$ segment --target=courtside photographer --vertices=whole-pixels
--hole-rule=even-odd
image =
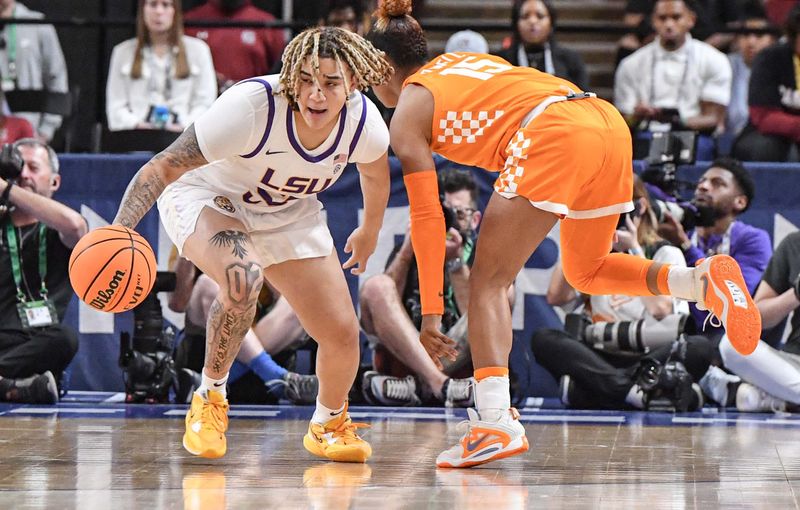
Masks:
[[[79,213],[52,198],[61,183],[58,158],[53,149],[37,139],[24,138],[11,145],[5,145],[0,152],[0,203],[2,207],[0,242],[0,353],[0,400],[33,403],[56,403],[59,397],[58,385],[64,370],[76,354],[78,346],[77,333],[62,323],[65,311],[73,294],[68,279],[68,263],[72,249],[87,230],[86,221]]]

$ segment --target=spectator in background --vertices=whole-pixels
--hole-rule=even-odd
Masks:
[[[365,31],[365,14],[362,0],[329,0],[325,8],[324,15],[319,21],[319,26],[328,26],[340,28],[363,35]]]
[[[7,208],[0,219],[0,354],[0,400],[33,403],[55,403],[59,399],[56,382],[78,351],[78,337],[76,332],[62,323],[65,311],[73,295],[68,279],[68,263],[72,249],[87,230],[86,221],[79,213],[51,198],[61,183],[57,154],[49,146],[33,137],[15,142],[24,163],[21,174],[17,179],[10,181],[0,178],[0,201]]]
[[[445,53],[456,52],[489,53],[489,48],[488,43],[484,37],[479,33],[471,30],[462,30],[451,35],[448,39],[445,45]]]
[[[691,0],[690,8],[696,13],[696,22],[692,29],[692,36],[724,51],[733,40],[733,35],[722,33],[720,31],[741,18],[739,1],[733,0]],[[651,21],[655,5],[659,0],[627,0],[623,21],[624,25],[633,31],[620,39],[617,56],[617,63],[621,62],[624,58],[651,41],[654,35],[654,26]]]
[[[798,91],[798,67],[797,62],[800,57],[800,5],[796,5],[789,14],[786,25],[787,40],[765,49],[755,58],[752,68],[748,100],[749,104],[750,122],[734,145],[733,156],[746,161],[766,161],[781,162],[798,160],[798,142],[800,142],[800,91]]]
[[[6,23],[2,29],[2,39],[4,43],[0,52],[0,73],[2,77],[2,87],[3,91],[16,90],[41,90],[64,93],[68,91],[67,69],[63,53],[54,26],[47,24],[19,24]],[[62,121],[62,116],[32,112],[14,112],[15,114],[28,120],[43,141],[50,142]],[[0,0],[0,18],[18,18],[27,19],[44,18],[44,14],[29,9],[24,5],[13,0]]]
[[[738,136],[749,122],[748,91],[752,65],[756,55],[761,51],[775,42],[776,36],[761,8],[761,12],[748,13],[739,27],[743,31],[736,36],[736,42],[737,52],[728,55],[732,69],[732,84],[731,99],[727,109],[726,135],[730,137]]]
[[[693,203],[698,207],[709,211],[708,215],[713,218],[713,225],[708,227],[698,227],[692,232],[687,233],[676,219],[666,213],[666,222],[660,225],[658,234],[682,249],[688,267],[695,266],[701,259],[718,254],[725,254],[734,258],[739,265],[749,292],[753,295],[772,254],[772,247],[768,232],[740,221],[736,218],[748,209],[754,198],[755,184],[750,174],[739,161],[731,158],[719,158],[713,162],[699,180],[695,188]],[[692,302],[690,307],[699,328],[703,327],[708,312],[698,310]],[[722,329],[709,326],[705,327],[706,336],[721,336]]]
[[[554,35],[557,25],[557,14],[549,0],[515,0],[512,9],[512,41],[510,47],[496,54],[514,65],[533,68],[565,79],[585,90],[588,86],[588,76],[583,60],[577,52],[560,46],[556,43]]]
[[[800,315],[796,312],[800,303],[800,287],[798,277],[800,273],[800,233],[794,232],[783,239],[777,248],[764,273],[763,278],[754,296],[754,300],[761,314],[764,328],[775,327],[793,313],[788,338],[782,349],[778,350],[761,340],[755,350],[748,356],[742,356],[734,351],[726,336],[721,340],[719,350],[726,367],[738,376],[719,377],[726,384],[717,384],[717,400],[730,405],[735,404],[738,410],[754,412],[786,410],[788,405],[800,406]]]
[[[33,127],[25,118],[11,115],[6,115],[0,108],[0,146],[11,143],[23,138],[33,138],[35,134]],[[0,105],[5,103],[4,93],[0,88]]]
[[[687,0],[657,0],[655,4],[652,21],[658,35],[656,40],[641,48],[623,60],[617,70],[615,78],[614,103],[637,134],[634,141],[634,157],[642,157],[641,147],[646,146],[650,132],[677,129],[695,130],[705,134],[699,138],[697,159],[712,159],[715,152],[715,143],[710,135],[724,131],[725,112],[730,99],[731,79],[731,67],[725,55],[710,45],[693,38],[689,33],[694,25],[696,17]]]
[[[216,28],[195,27],[187,29],[187,33],[207,42],[212,54],[220,93],[235,83],[244,79],[268,74],[275,64],[279,61],[286,42],[283,31],[279,29],[226,27]],[[197,7],[187,12],[185,18],[189,20],[251,22],[260,23],[277,21],[273,15],[252,5],[250,0],[208,0],[206,4]]]
[[[208,47],[203,41],[184,35],[180,0],[138,0],[136,38],[127,40],[115,46],[112,52],[106,92],[106,112],[109,131],[136,129],[164,129],[179,132],[192,123],[197,116],[206,111],[216,98],[217,89],[211,54]]]
[[[473,405],[472,378],[458,375],[472,372],[471,359],[466,337],[467,307],[469,300],[469,284],[470,270],[474,257],[476,233],[481,217],[477,202],[478,190],[476,181],[470,171],[452,169],[441,172],[439,188],[444,200],[442,209],[449,215],[444,270],[444,294],[445,309],[442,319],[442,330],[459,344],[452,349],[458,353],[454,361],[443,358],[434,361],[420,341],[419,334],[422,319],[418,267],[409,235],[394,248],[383,274],[373,275],[363,285],[360,292],[361,323],[374,348],[374,371],[365,373],[362,382],[363,395],[370,403],[382,405],[418,405],[423,400],[431,400],[451,406],[467,407]]]

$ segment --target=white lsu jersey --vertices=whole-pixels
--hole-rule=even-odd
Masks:
[[[371,163],[386,153],[389,143],[388,130],[378,110],[370,100],[358,91],[351,94],[328,138],[318,147],[312,150],[304,148],[296,132],[294,115],[285,98],[273,94],[278,86],[278,74],[244,80],[223,93],[209,109],[195,121],[194,126],[199,146],[204,156],[210,163],[184,175],[186,179],[195,182],[199,179],[206,185],[253,211],[261,213],[275,212],[290,208],[303,210],[301,217],[318,211],[322,208],[315,195],[328,188],[339,178],[348,162]]]

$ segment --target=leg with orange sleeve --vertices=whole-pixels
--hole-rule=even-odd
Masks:
[[[599,295],[608,294],[624,294],[634,296],[669,295],[697,303],[698,308],[707,310],[722,323],[731,342],[738,352],[744,355],[752,353],[759,341],[761,330],[761,317],[748,291],[738,264],[729,255],[716,255],[703,260],[694,268],[672,266],[625,254],[609,253],[618,216],[605,216],[592,219],[564,219],[561,225],[561,254],[565,277],[574,288],[587,294]]]
[[[527,199],[520,197],[506,199],[495,193],[490,200],[483,219],[470,279],[470,298],[468,310],[468,337],[477,381],[475,391],[476,411],[469,410],[468,430],[456,445],[437,456],[437,467],[470,467],[525,452],[529,449],[524,429],[518,419],[519,415],[511,406],[508,364],[512,343],[511,311],[508,304],[507,291],[528,258],[545,237],[557,220],[554,214],[532,207]]]

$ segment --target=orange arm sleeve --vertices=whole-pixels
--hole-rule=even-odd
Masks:
[[[442,315],[444,311],[443,296],[444,263],[446,234],[444,217],[439,199],[438,178],[435,170],[412,173],[404,176],[404,180],[409,199],[411,224],[411,239],[418,266],[420,294],[423,315]]]

